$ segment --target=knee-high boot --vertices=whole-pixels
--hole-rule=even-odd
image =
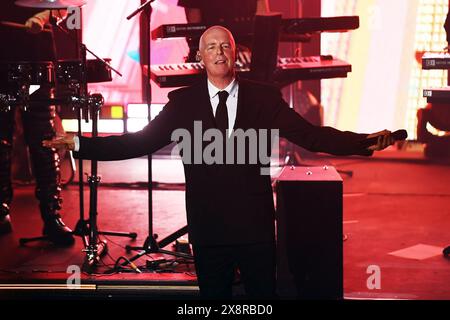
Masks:
[[[58,211],[61,209],[62,200],[61,195],[60,172],[59,156],[54,150],[42,147],[42,141],[46,139],[52,139],[55,135],[55,131],[53,126],[53,122],[55,110],[53,106],[39,106],[33,106],[23,113],[23,118],[25,137],[29,146],[33,167],[34,174],[36,179],[36,196],[40,203],[40,210],[44,225],[43,233],[48,236],[49,240],[58,245],[69,245],[73,244],[74,240],[71,230],[64,224]]]
[[[8,233],[12,231],[11,222],[9,214],[9,208],[13,195],[13,191],[11,183],[11,168],[12,146],[12,139],[14,127],[14,109],[6,112],[0,112],[0,235]]]

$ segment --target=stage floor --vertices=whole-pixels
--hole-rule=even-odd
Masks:
[[[352,157],[348,158],[320,157],[305,160],[311,165],[333,165],[340,169],[353,171],[353,177],[344,176],[344,296],[348,299],[450,299],[450,260],[442,257],[442,249],[450,244],[450,164],[427,161],[420,153],[392,148],[371,158]],[[98,218],[100,230],[131,232],[138,232],[137,240],[108,236],[101,236],[107,241],[109,252],[98,266],[98,275],[82,274],[81,286],[76,294],[85,295],[143,294],[160,298],[182,298],[198,296],[194,266],[186,261],[177,259],[170,255],[151,254],[139,258],[134,262],[145,271],[140,275],[130,269],[118,274],[99,274],[111,268],[120,256],[132,257],[136,252],[126,253],[125,245],[142,245],[148,233],[147,158],[140,158],[127,161],[100,163],[99,170],[102,177],[102,184],[99,191]],[[25,292],[29,295],[48,287],[53,295],[74,295],[66,292],[66,282],[74,268],[82,265],[84,258],[82,240],[77,237],[76,244],[70,248],[56,248],[44,242],[30,243],[23,247],[19,246],[19,238],[40,235],[42,226],[34,193],[34,185],[16,185],[11,214],[14,232],[0,237],[0,290],[2,298]],[[153,193],[153,231],[161,239],[186,225],[182,166],[180,161],[161,157],[153,160],[153,179],[156,183]],[[79,218],[79,197],[77,184],[71,183],[63,191],[64,200],[62,214],[67,225],[73,228]],[[164,259],[169,261],[164,268],[152,271],[144,268],[153,260]],[[378,268],[380,272],[380,288],[371,288],[373,268]],[[85,190],[85,215],[88,215],[88,188]],[[173,250],[173,246],[169,245],[164,249]],[[90,170],[87,163],[85,171]]]

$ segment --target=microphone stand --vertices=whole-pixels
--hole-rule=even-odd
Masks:
[[[162,253],[184,258],[187,259],[193,259],[192,255],[159,249],[166,246],[178,238],[187,233],[187,226],[186,226],[169,236],[163,239],[159,242],[156,241],[158,235],[153,233],[153,219],[152,172],[152,157],[151,153],[148,157],[148,235],[142,247],[125,246],[127,251],[136,250],[142,250],[139,253],[121,264],[123,266],[125,266],[145,255],[152,253]],[[142,12],[143,14],[140,27],[143,28],[140,39],[141,47],[140,53],[141,70],[143,70],[146,65],[147,69],[146,78],[143,77],[143,100],[147,103],[149,123],[151,120],[151,102],[152,98],[151,85],[151,75],[150,71],[151,59],[151,51],[150,28],[152,9],[151,4],[155,0],[149,0],[145,2],[141,0],[141,5],[126,18],[129,20],[138,14]],[[144,38],[145,48],[142,44]]]

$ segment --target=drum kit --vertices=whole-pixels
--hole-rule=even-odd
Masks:
[[[7,62],[0,62],[0,112],[5,112],[10,111],[15,105],[19,106],[25,110],[29,107],[30,103],[40,103],[43,101],[30,99],[29,90],[31,85],[55,87],[57,85],[66,87],[70,89],[69,93],[54,99],[48,99],[48,103],[65,104],[70,104],[80,100],[81,88],[84,84],[83,77],[84,70],[86,70],[86,83],[92,83],[112,81],[111,69],[109,66],[110,59],[105,59],[108,64],[96,59],[88,59],[85,66],[81,60],[59,60],[55,62],[49,61],[29,61]]]
[[[45,86],[56,87],[56,85],[70,88],[69,93],[47,101],[50,104],[73,104],[78,101],[88,101],[87,83],[112,81],[112,77],[111,70],[120,75],[122,75],[109,64],[110,59],[101,59],[92,52],[83,44],[79,44],[81,58],[77,60],[39,61],[0,61],[0,112],[10,111],[12,107],[17,105],[26,110],[31,103],[43,102],[30,99],[29,92],[30,86]],[[71,7],[82,7],[87,2],[84,0],[20,0],[15,2],[16,6],[48,10],[65,9]],[[21,30],[25,36],[26,31],[26,27],[20,24],[4,21],[0,24],[5,28],[9,28],[13,31]],[[62,29],[56,22],[56,18],[51,15],[50,22],[55,26],[60,28],[70,37],[66,30]],[[91,53],[96,59],[86,59],[87,52]],[[49,30],[44,30],[44,32],[49,32]]]
[[[68,41],[76,41],[79,51],[80,60],[38,61],[0,61],[0,112],[10,112],[18,108],[25,112],[34,104],[61,105],[71,107],[78,115],[78,135],[82,136],[81,125],[83,117],[86,121],[92,120],[92,137],[98,136],[98,116],[104,100],[101,94],[89,94],[88,89],[88,83],[112,81],[112,70],[120,76],[122,75],[109,64],[110,59],[102,59],[90,50],[82,43],[71,37],[70,33],[63,29],[50,11],[50,22],[53,26],[61,29],[68,37]],[[97,161],[91,161],[91,174],[88,178],[90,193],[89,216],[86,220],[84,216],[83,186],[83,163],[81,159],[78,163],[79,169],[80,217],[73,233],[83,238],[85,256],[84,269],[89,272],[99,262],[101,255],[107,251],[106,242],[98,239],[98,234],[105,234],[115,236],[128,237],[133,239],[137,237],[136,233],[105,232],[97,230],[97,188],[101,178],[97,176]],[[87,2],[83,0],[20,0],[15,2],[17,6],[46,10],[56,10],[82,6]],[[44,86],[54,88],[62,85],[64,94],[46,98],[35,98],[30,90],[34,86]],[[29,37],[25,26],[15,23],[1,21],[2,28],[14,30],[14,34],[23,33],[25,37]],[[22,245],[30,241],[45,240],[45,236],[36,238],[20,239]],[[88,51],[95,59],[86,59]],[[50,32],[48,29],[43,32]]]

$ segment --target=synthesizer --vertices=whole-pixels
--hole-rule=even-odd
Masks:
[[[301,80],[326,79],[329,78],[341,78],[346,77],[351,70],[351,65],[344,61],[337,59],[332,56],[312,56],[308,57],[293,57],[279,58],[276,69],[272,77],[272,81],[276,84],[282,86]],[[167,64],[151,65],[151,79],[157,83],[159,87],[177,87],[190,85],[200,80],[205,73],[204,66],[199,63],[181,63],[177,64]],[[251,78],[251,73],[249,68],[241,67],[237,67],[236,70],[240,77],[245,78]]]
[[[430,103],[445,103],[449,104],[450,102],[450,87],[445,87],[441,88],[430,88],[424,89],[423,94],[424,97],[427,98],[427,102]]]
[[[342,32],[359,29],[359,16],[341,16],[339,17],[300,18],[294,19],[282,19],[280,29],[280,37],[291,35],[322,32]],[[205,30],[211,26],[197,23],[195,24],[167,24],[159,26],[151,32],[152,39],[158,39],[178,37],[184,37],[191,38],[200,37]],[[235,36],[251,36],[253,33],[253,20],[242,20],[228,25],[224,24]]]
[[[448,53],[425,53],[422,58],[422,69],[426,70],[441,69],[441,70],[450,69],[450,54]]]

